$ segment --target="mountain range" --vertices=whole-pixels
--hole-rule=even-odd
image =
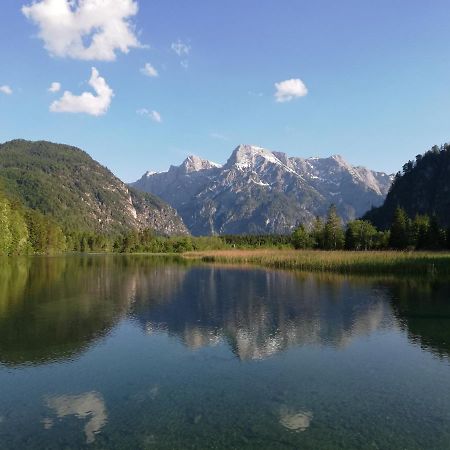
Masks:
[[[324,217],[331,204],[335,205],[344,222],[360,217],[371,208],[383,204],[394,176],[360,167],[352,166],[337,154],[328,158],[310,158],[290,157],[284,153],[249,145],[239,145],[232,153],[227,162],[222,165],[191,155],[179,166],[171,166],[167,172],[147,172],[137,182],[130,184],[135,189],[156,195],[175,208],[193,235],[290,233],[299,223],[311,224],[316,216]]]
[[[116,177],[106,168],[94,160],[85,152],[75,147],[43,141],[34,142],[23,140],[13,140],[0,145],[0,188],[11,201],[50,217],[66,231],[85,231],[103,233],[112,233],[149,228],[162,235],[185,235],[189,234],[182,220],[174,209],[152,194],[139,192],[128,186]]]

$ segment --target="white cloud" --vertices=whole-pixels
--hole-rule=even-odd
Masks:
[[[189,65],[189,61],[187,60],[182,60],[180,63],[180,64],[184,69],[188,69]]]
[[[162,122],[162,118],[159,112],[153,110],[153,111],[150,112],[150,118],[154,121],[160,123]]]
[[[180,57],[189,55],[191,48],[189,45],[184,43],[180,40],[178,40],[178,41],[171,44],[171,49]]]
[[[116,50],[127,54],[131,48],[141,47],[130,19],[138,13],[138,3],[134,0],[34,0],[32,4],[22,7],[23,14],[38,25],[39,29],[38,35],[44,42],[45,47],[51,55],[59,57],[67,57],[84,60],[95,60],[112,61],[116,59]]]
[[[61,87],[61,83],[57,82],[52,82],[49,88],[48,87],[48,91],[52,93],[56,93],[60,91]]]
[[[162,119],[161,114],[157,111],[153,110],[151,111],[145,108],[140,108],[142,109],[137,110],[137,114],[148,117],[149,118],[153,121],[158,123],[162,123]]]
[[[277,102],[288,102],[296,98],[306,96],[309,91],[301,79],[290,79],[275,84],[276,91],[275,94],[275,98]]]
[[[113,90],[109,87],[104,78],[100,77],[96,68],[92,68],[91,77],[88,84],[92,87],[96,94],[96,96],[90,92],[85,92],[78,96],[73,94],[69,91],[65,91],[61,98],[51,104],[50,108],[51,112],[84,113],[95,116],[104,115],[110,106],[112,98],[114,95]]]
[[[0,85],[0,92],[7,95],[12,95],[13,93],[13,91],[10,86],[6,85],[2,85],[1,87]]]
[[[248,95],[255,97],[262,97],[265,95],[261,92],[248,91]]]
[[[150,63],[146,63],[144,67],[142,68],[141,69],[141,73],[149,77],[158,77],[158,72]]]

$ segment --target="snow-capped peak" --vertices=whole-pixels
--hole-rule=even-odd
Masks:
[[[276,164],[281,164],[281,161],[270,151],[261,147],[256,146],[252,145],[242,144],[235,149],[227,162],[226,166],[235,166],[241,169],[254,168],[262,159]]]
[[[203,159],[195,155],[189,155],[183,162],[180,167],[186,173],[196,172],[202,170],[221,167],[220,165],[211,161]]]
[[[235,167],[241,170],[250,170],[252,171],[262,167],[265,167],[267,163],[282,167],[285,170],[299,176],[287,165],[288,159],[284,153],[276,153],[261,147],[252,145],[240,144],[234,151],[224,167],[228,168]]]

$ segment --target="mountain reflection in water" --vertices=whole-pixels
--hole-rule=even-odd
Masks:
[[[193,349],[207,345],[213,345],[222,340],[227,341],[239,359],[261,359],[295,345],[325,345],[339,348],[345,346],[353,337],[370,333],[378,328],[391,327],[395,320],[385,294],[381,289],[368,291],[366,283],[360,284],[333,277],[300,276],[285,272],[272,272],[263,270],[214,268],[193,268],[185,273],[181,284],[168,296],[155,298],[148,292],[138,292],[131,309],[132,314],[145,331],[162,330],[178,337],[182,342]]]
[[[371,278],[348,278],[330,275],[299,274],[248,268],[228,268],[190,265],[173,259],[140,256],[87,256],[73,257],[6,259],[0,260],[0,361],[6,365],[41,364],[53,361],[75,358],[110,333],[121,320],[129,317],[147,333],[165,333],[178,339],[191,349],[226,342],[240,360],[262,359],[293,346],[310,345],[343,348],[356,337],[370,335],[373,331],[398,327],[406,330],[411,341],[441,356],[450,354],[450,308],[449,304],[450,284],[446,282],[415,280],[379,280]]]

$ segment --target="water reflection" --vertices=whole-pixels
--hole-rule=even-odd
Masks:
[[[450,357],[450,282],[444,282],[436,280],[426,282],[422,280],[411,279],[400,282],[388,282],[390,297],[394,312],[402,327],[408,334],[411,341],[425,349],[441,357]]]
[[[144,292],[137,296],[132,308],[133,315],[147,333],[162,330],[179,338],[186,345],[193,349],[209,345],[214,345],[223,340],[227,341],[237,356],[243,360],[264,358],[295,345],[325,345],[339,348],[347,345],[354,337],[369,334],[379,328],[392,326],[393,320],[391,308],[382,290],[369,290],[366,283],[356,283],[337,277],[296,276],[291,273],[270,271],[214,268],[193,268],[186,273],[182,285],[177,288],[176,293],[165,298],[159,297],[158,305]]]
[[[73,415],[79,419],[83,420],[87,420],[84,427],[84,431],[86,438],[86,443],[89,444],[95,441],[95,436],[103,427],[107,422],[108,417],[104,401],[100,394],[96,392],[88,392],[80,395],[64,395],[47,398],[46,405],[55,412],[57,417],[60,419]],[[46,429],[52,428],[54,423],[52,419],[46,418],[43,423]]]
[[[109,256],[99,257],[90,256],[86,257],[73,257],[0,259],[0,361],[8,365],[37,364],[73,358],[85,351],[92,345],[111,331],[121,318],[125,316],[134,300],[137,290],[153,291],[157,296],[162,295],[166,298],[174,283],[171,275],[177,270],[167,273],[163,259],[133,258]],[[157,267],[161,267],[161,272],[157,272]]]
[[[441,356],[450,355],[450,283],[419,280],[379,280],[371,278],[347,278],[329,275],[308,275],[252,269],[194,266],[158,257],[91,256],[83,257],[0,259],[0,361],[6,365],[39,364],[77,357],[105,336],[124,318],[131,317],[146,334],[163,333],[175,337],[192,350],[225,342],[240,360],[264,359],[293,346],[308,345],[344,348],[357,337],[371,334],[375,331],[400,327],[405,330],[411,341]]]

